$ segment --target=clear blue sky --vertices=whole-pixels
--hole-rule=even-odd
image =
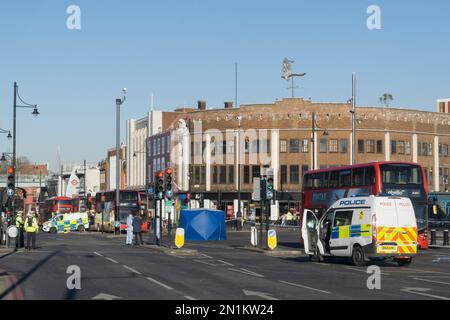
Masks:
[[[57,147],[61,149],[62,160],[68,162],[96,162],[106,157],[106,149],[114,145],[114,99],[121,94],[121,87],[128,87],[129,94],[122,113],[124,129],[125,119],[142,117],[149,108],[151,92],[155,93],[155,107],[170,111],[178,106],[195,105],[198,99],[206,99],[209,106],[222,106],[224,100],[234,100],[234,62],[239,63],[239,103],[268,103],[291,94],[281,77],[281,62],[285,56],[295,60],[294,71],[308,72],[296,94],[318,101],[345,101],[351,96],[351,72],[358,72],[358,105],[377,105],[379,96],[385,92],[393,93],[395,106],[434,110],[437,98],[450,97],[450,1],[384,1],[378,0],[280,1],[248,0],[242,1],[180,0],[162,1],[46,0],[32,1],[2,1],[0,8],[0,128],[12,128],[12,81],[18,81],[22,97],[29,102],[39,104],[41,116],[34,120],[28,110],[18,110],[18,154],[27,156],[33,161],[55,163]],[[371,4],[380,5],[382,15],[382,30],[369,31],[366,26],[366,9]],[[72,4],[81,6],[81,30],[69,31],[66,27],[66,8]],[[0,135],[0,151],[12,151],[12,144]]]

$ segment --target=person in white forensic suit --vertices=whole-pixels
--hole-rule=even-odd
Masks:
[[[131,247],[133,240],[133,216],[131,212],[130,212],[128,216],[126,221],[127,225],[127,232],[126,241],[126,245],[130,245]]]

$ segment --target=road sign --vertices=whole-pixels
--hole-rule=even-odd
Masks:
[[[270,250],[274,250],[277,246],[277,240],[276,231],[272,229],[271,228],[268,232],[267,244]]]
[[[7,194],[9,197],[13,197],[15,192],[14,189],[10,188],[7,189]]]
[[[260,183],[261,179],[259,177],[255,177],[254,179],[253,177],[253,187],[252,200],[255,201],[260,201]]]
[[[8,227],[7,232],[9,238],[16,238],[18,235],[18,231],[17,227],[13,226],[9,226],[11,227]]]
[[[151,186],[148,190],[148,194],[154,194],[155,192],[154,188],[152,187]]]
[[[180,248],[184,246],[184,243],[185,233],[183,228],[177,228],[176,230],[175,241],[175,245],[178,247],[176,248]]]
[[[257,228],[253,226],[251,228],[251,243],[253,247],[256,247],[258,244]]]

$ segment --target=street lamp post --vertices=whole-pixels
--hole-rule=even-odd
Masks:
[[[241,161],[240,163],[241,159],[240,149],[241,149],[240,133],[242,116],[240,114],[237,118],[238,122],[238,134],[237,141],[238,139],[237,157],[238,177],[238,205],[237,218],[241,217]],[[236,219],[236,230],[240,229],[239,228],[239,224],[238,219]]]
[[[120,204],[120,174],[121,170],[120,169],[121,165],[120,164],[120,106],[125,102],[127,90],[124,87],[123,92],[124,95],[122,99],[116,99],[116,204],[115,202],[116,208],[116,214],[115,221],[120,218],[119,212]],[[120,227],[119,232],[120,234]],[[115,231],[115,225],[114,228]]]
[[[13,144],[12,165],[15,169],[16,167],[16,139],[17,135],[16,132],[17,112],[17,108],[26,108],[33,109],[32,115],[36,117],[36,116],[40,115],[36,104],[30,104],[24,101],[19,95],[17,82],[14,82],[14,87],[13,110]],[[14,204],[12,204],[13,223],[15,223]],[[17,105],[17,98],[24,105],[20,105],[22,106]],[[16,169],[14,172],[14,177],[16,173]]]

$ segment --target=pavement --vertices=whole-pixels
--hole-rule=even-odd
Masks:
[[[227,241],[187,243],[182,250],[154,247],[152,234],[144,234],[145,246],[126,246],[124,236],[103,235],[98,233],[38,234],[38,250],[30,252],[20,251],[0,256],[0,299],[53,300],[57,299],[76,300],[162,299],[177,300],[224,300],[331,299],[399,299],[403,300],[418,299],[450,300],[450,248],[432,249],[420,252],[409,267],[400,267],[392,262],[375,262],[370,265],[381,272],[380,281],[381,289],[368,290],[367,283],[370,276],[366,267],[354,267],[348,259],[331,259],[321,263],[313,263],[303,252],[299,241],[299,231],[290,230],[278,231],[279,251],[292,251],[287,255],[270,255],[258,250],[249,250],[250,231],[227,231]],[[81,289],[69,289],[67,283],[73,284],[74,270],[79,269],[81,276]]]

